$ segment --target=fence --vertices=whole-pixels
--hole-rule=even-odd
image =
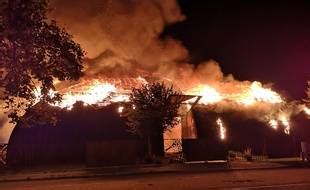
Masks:
[[[244,161],[247,160],[247,156],[250,156],[251,158],[251,160],[256,161],[266,161],[268,160],[268,156],[264,155],[252,155],[246,154],[242,152],[229,150],[228,155],[228,159],[231,161],[237,160],[242,161],[240,160]]]

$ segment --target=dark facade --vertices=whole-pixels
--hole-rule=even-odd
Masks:
[[[11,135],[8,146],[7,155],[8,164],[14,166],[25,166],[59,164],[82,164],[94,166],[104,166],[126,164],[134,164],[143,162],[146,154],[146,143],[139,137],[127,131],[126,123],[117,111],[119,105],[113,104],[108,106],[102,107],[76,105],[72,110],[58,110],[58,122],[56,126],[49,125],[26,127],[20,124],[15,127]],[[309,129],[301,127],[306,125],[310,122],[300,115],[293,119],[293,125],[294,127],[290,136],[283,133],[280,129],[276,131],[265,125],[266,124],[253,119],[246,118],[238,113],[232,113],[218,114],[207,109],[198,107],[187,113],[186,117],[182,115],[182,151],[186,161],[205,160],[221,160],[227,158],[228,150],[243,151],[250,146],[254,155],[266,155],[269,157],[278,157],[295,156],[299,155],[300,149],[300,141],[309,141]],[[225,124],[227,137],[222,141],[219,137],[219,133],[216,121],[217,117],[221,117]],[[162,146],[163,142],[162,138],[157,138],[160,139],[152,144],[157,146],[153,150]]]
[[[195,122],[196,134],[197,134],[195,138],[183,138],[182,141],[183,151],[186,161],[196,161],[217,160],[223,160],[227,159],[228,150],[227,147],[227,140],[220,140],[219,135],[218,127],[216,124],[216,119],[215,115],[213,116],[198,108],[192,109],[192,117]]]
[[[214,155],[221,155],[218,151],[231,150],[243,152],[247,148],[251,148],[253,155],[264,155],[271,158],[284,157],[299,156],[300,150],[300,141],[308,141],[310,132],[308,125],[310,121],[306,119],[304,115],[299,115],[291,118],[291,125],[292,127],[290,135],[286,135],[283,130],[283,126],[279,126],[278,130],[273,129],[265,123],[248,117],[243,113],[233,112],[228,112],[219,114],[214,111],[209,111],[209,109],[199,107],[194,110],[194,117],[197,124],[198,139],[205,139],[209,142],[206,144],[211,144],[207,150]],[[216,118],[221,117],[226,127],[227,138],[223,141],[219,141],[217,128],[216,125]]]
[[[7,159],[9,165],[16,165],[27,166],[53,164],[93,164],[112,165],[117,163],[124,164],[133,164],[143,156],[143,143],[139,137],[128,132],[125,121],[121,118],[117,112],[117,104],[104,107],[82,106],[74,108],[70,111],[64,110],[60,110],[58,114],[59,116],[57,126],[50,125],[26,127],[18,125],[14,128],[9,141]],[[104,162],[97,162],[96,159],[101,159],[104,154],[108,159]]]

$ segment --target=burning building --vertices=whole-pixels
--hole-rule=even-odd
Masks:
[[[130,89],[146,83],[151,80],[155,81],[160,79],[155,77],[148,79],[141,77],[135,78],[105,78],[82,81],[63,90],[63,101],[49,106],[57,115],[59,122],[54,126],[50,125],[44,126],[36,125],[29,128],[25,127],[20,124],[15,127],[10,139],[8,149],[8,163],[25,165],[58,163],[84,163],[98,165],[125,164],[132,164],[142,162],[145,152],[145,145],[138,136],[131,134],[127,131],[126,123],[121,116],[129,99]],[[268,120],[258,119],[262,116],[269,117],[270,111],[264,113],[265,107],[259,108],[261,104],[274,109],[276,123],[281,122],[282,117],[277,118],[277,110],[281,114],[282,109],[276,110],[277,106],[283,103],[282,98],[276,93],[253,82],[242,94],[223,94],[206,85],[198,87],[185,92],[189,94],[195,93],[199,95],[182,95],[184,101],[179,111],[180,123],[171,130],[163,134],[166,154],[182,154],[186,160],[203,160],[226,159],[228,147],[241,150],[247,146],[253,147],[254,153],[263,154],[266,148],[263,139],[269,135],[258,131],[276,132],[273,123],[267,130]],[[229,116],[241,111],[240,116],[252,121],[257,120],[256,124],[234,123],[239,118]],[[246,113],[250,113],[247,107],[253,104],[259,113],[247,116]],[[286,138],[288,122],[284,122],[277,127],[282,127],[284,134],[283,138]],[[244,131],[248,131],[248,137],[242,136]],[[247,137],[255,141],[246,141]],[[287,148],[286,142],[281,147]],[[240,110],[235,111],[237,105]],[[265,90],[265,93],[256,93]],[[171,84],[171,80],[165,82]]]
[[[128,102],[128,95],[129,89],[147,82],[141,78],[126,78],[124,79],[112,79],[100,81],[82,83],[70,88],[70,93],[65,94],[63,102],[52,105],[44,105],[45,109],[50,109],[49,113],[56,113],[57,121],[56,126],[47,123],[41,124],[36,122],[27,126],[20,122],[14,129],[9,140],[8,157],[8,164],[15,165],[29,166],[40,164],[58,164],[75,163],[95,165],[128,164],[139,163],[143,162],[145,151],[145,144],[141,138],[134,134],[130,133],[122,114]],[[192,134],[194,129],[188,129],[186,134]],[[176,139],[174,133],[173,141],[181,139]],[[190,99],[186,96],[183,100]],[[39,102],[36,106],[42,106]],[[28,113],[23,117],[28,117]],[[185,123],[188,121],[181,121]]]
[[[260,129],[252,126],[271,127],[267,129],[273,133],[283,131],[285,139],[295,128],[290,118],[302,112],[309,114],[309,108],[297,102],[290,102],[273,90],[271,84],[264,84],[258,81],[240,81],[234,78],[232,74],[225,75],[220,68],[220,64],[213,60],[206,61],[196,66],[190,65],[188,52],[181,42],[171,37],[162,37],[161,35],[165,27],[175,23],[183,21],[186,17],[182,13],[176,0],[124,1],[77,1],[74,5],[68,0],[53,0],[50,5],[56,9],[48,15],[68,30],[87,52],[85,62],[84,76],[78,81],[65,82],[55,81],[56,90],[64,95],[62,102],[52,105],[64,109],[63,113],[66,121],[75,120],[73,105],[78,101],[82,101],[84,106],[100,108],[107,115],[112,114],[117,127],[124,126],[117,112],[123,112],[122,106],[113,109],[113,105],[129,101],[128,95],[133,87],[137,87],[141,84],[156,81],[161,81],[173,86],[185,95],[197,97],[185,101],[180,114],[181,125],[166,135],[167,151],[175,152],[179,151],[180,147],[176,149],[170,148],[172,144],[182,144],[182,151],[188,155],[188,159],[215,159],[223,156],[223,151],[228,141],[239,141],[247,138],[239,137],[233,138],[231,126],[241,126],[233,133],[241,133],[245,130],[249,131],[250,136],[255,136],[255,131]],[[30,128],[15,127],[10,139],[11,151],[19,146],[23,150],[23,143],[30,144],[26,150],[34,144],[42,144],[51,134],[51,140],[39,149],[38,155],[44,155],[43,151],[50,144],[57,144],[60,132],[70,136],[70,131],[75,131],[71,141],[65,142],[66,138],[62,137],[65,145],[71,143],[72,147],[61,148],[57,149],[64,153],[77,147],[85,147],[85,139],[82,134],[87,134],[84,130],[91,124],[97,131],[98,123],[80,121],[81,127],[74,128],[75,123],[59,123],[64,127]],[[240,118],[229,119],[224,113],[242,113],[238,116],[257,124],[232,124]],[[119,137],[111,131],[110,137],[119,139],[136,138],[124,133],[123,129],[118,132],[124,136]],[[192,112],[191,106],[196,104],[212,112]],[[110,126],[116,126],[112,123],[105,124],[99,116],[95,120],[103,126],[104,130],[110,130]],[[75,157],[66,160],[77,158],[83,160],[83,153],[86,149],[76,150]],[[40,93],[38,89],[34,94],[40,99]],[[103,135],[101,141],[109,137]],[[94,112],[90,111],[87,115],[91,116]],[[111,114],[103,110],[111,110]],[[194,155],[200,151],[199,157]],[[89,121],[86,115],[84,121]],[[10,158],[14,162],[14,155]],[[54,91],[50,91],[51,97]],[[8,156],[13,155],[14,150]],[[93,135],[97,136],[94,131]]]

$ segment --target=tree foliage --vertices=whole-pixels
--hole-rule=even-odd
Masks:
[[[58,101],[62,98],[59,94],[49,95],[50,90],[55,90],[53,81],[57,79],[61,81],[66,80],[77,80],[82,74],[82,64],[84,53],[79,44],[75,43],[70,35],[63,29],[57,26],[55,21],[47,19],[48,5],[48,0],[8,0],[0,3],[0,75],[0,85],[3,96],[1,98],[5,101],[7,106],[11,111],[9,115],[13,121],[18,121],[18,114],[21,109],[26,109],[34,105],[38,100],[36,94],[40,94],[40,100],[47,103]]]
[[[177,117],[179,108],[181,104],[182,100],[180,96],[181,94],[173,89],[173,87],[167,87],[162,83],[153,83],[149,84],[145,84],[138,88],[134,88],[130,96],[130,102],[132,103],[133,109],[127,114],[128,123],[130,130],[138,134],[143,137],[148,139],[148,149],[150,155],[152,153],[151,149],[150,140],[152,136],[162,135],[164,131],[176,125],[178,121]]]

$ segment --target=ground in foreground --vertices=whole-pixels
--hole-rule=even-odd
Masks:
[[[17,182],[5,182],[0,184],[2,190],[12,189],[35,190],[39,189],[42,190],[57,189],[76,190],[83,189],[96,190],[103,189],[107,190],[122,189],[127,190],[138,189],[167,189],[171,190],[175,189],[179,190],[184,189],[232,189],[236,188],[253,189],[310,189],[310,169],[306,168],[285,168],[280,169],[243,170],[219,172],[195,173],[178,173],[156,174],[125,176],[119,176],[96,178],[66,179],[54,180],[40,180]]]

